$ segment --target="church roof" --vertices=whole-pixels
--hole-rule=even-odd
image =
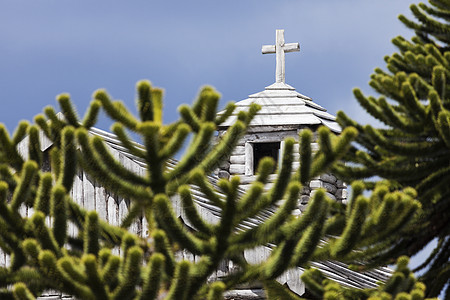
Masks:
[[[275,45],[264,45],[262,48],[262,54],[276,54],[276,66],[275,83],[265,88],[264,91],[250,95],[248,99],[243,100],[236,103],[237,107],[232,116],[225,121],[219,128],[225,129],[235,123],[237,118],[237,114],[242,110],[247,111],[251,103],[255,103],[260,105],[261,109],[249,125],[254,126],[287,126],[291,127],[296,125],[300,128],[305,126],[324,125],[337,134],[342,130],[336,121],[334,116],[326,112],[326,109],[315,103],[310,98],[295,91],[295,88],[285,83],[285,53],[301,51],[299,43],[285,43],[284,34],[284,30],[276,30],[276,41]]]
[[[262,107],[250,124],[252,126],[277,126],[298,125],[301,127],[311,125],[324,125],[334,132],[338,133],[342,130],[336,121],[334,116],[328,113],[325,108],[312,101],[310,97],[303,95],[298,92],[291,86],[283,82],[277,82],[265,88],[265,90],[251,95],[246,99],[236,103],[236,108],[232,116],[219,126],[225,128],[230,126],[236,122],[238,111],[247,111],[252,103],[258,104]]]

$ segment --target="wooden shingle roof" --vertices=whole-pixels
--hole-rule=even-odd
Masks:
[[[327,113],[326,109],[314,102],[308,97],[299,93],[291,86],[282,82],[278,82],[266,87],[265,90],[251,95],[246,99],[236,103],[236,109],[231,117],[226,120],[219,128],[223,129],[230,126],[236,122],[238,112],[243,110],[247,111],[251,103],[259,104],[261,109],[249,125],[254,126],[272,126],[295,125],[303,126],[304,125],[324,125],[334,132],[339,133],[341,130],[333,115]]]

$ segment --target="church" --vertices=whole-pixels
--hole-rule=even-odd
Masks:
[[[241,179],[241,192],[247,190],[256,177],[255,173],[261,158],[268,156],[280,164],[280,156],[283,151],[285,137],[293,137],[298,141],[299,132],[306,128],[315,132],[319,126],[325,126],[335,133],[340,133],[340,128],[334,117],[312,99],[296,91],[296,89],[285,82],[285,53],[300,51],[299,43],[285,43],[283,30],[276,30],[276,44],[262,47],[262,54],[276,54],[276,70],[275,83],[266,87],[263,91],[251,94],[247,99],[237,102],[233,115],[220,125],[217,135],[219,139],[237,119],[237,114],[242,110],[246,111],[251,103],[259,104],[261,109],[250,124],[249,130],[239,141],[232,154],[209,179],[214,184],[221,178],[228,178],[238,174]],[[79,170],[71,194],[74,200],[83,207],[89,210],[96,210],[101,218],[112,224],[119,224],[130,208],[129,200],[118,197],[97,183],[84,170]],[[338,261],[312,262],[313,266],[319,269],[328,277],[345,286],[359,288],[376,287],[378,281],[388,279],[392,272],[385,267],[363,273],[354,272]],[[347,197],[347,185],[332,174],[323,174],[309,182],[309,186],[303,188],[294,214],[301,215],[314,191],[320,188],[326,189],[326,195],[333,200],[346,203]],[[146,163],[127,151],[113,134],[93,128],[90,133],[104,139],[114,157],[120,161],[124,166],[138,174],[145,174]],[[212,224],[220,219],[220,212],[201,191],[192,187],[192,193],[201,215]],[[299,267],[286,272],[276,280],[300,296],[308,292],[300,279],[303,269]],[[239,287],[241,288],[226,293],[226,299],[265,299],[264,292],[259,284]],[[244,252],[244,257],[250,263],[263,261],[269,256],[271,249],[267,246]],[[209,279],[214,281],[236,269],[231,262],[224,262]],[[149,235],[145,218],[141,218],[132,224],[132,230],[140,236],[145,238]],[[192,227],[181,208],[180,199],[173,197],[172,202],[177,215],[188,227]],[[71,299],[70,295],[62,295],[49,291],[38,299]],[[41,139],[41,151],[47,152],[53,145],[42,134]],[[196,257],[190,253],[183,251],[177,254],[177,258],[195,261]],[[0,264],[8,264],[9,257],[0,253]],[[247,226],[254,226],[263,219],[249,219]],[[27,155],[26,151],[28,140],[22,142],[23,156]],[[265,188],[269,189],[276,175],[273,174]],[[294,148],[294,157],[299,157],[298,142]],[[314,140],[312,146],[313,152],[319,148]],[[25,207],[22,212],[25,215],[32,215]],[[75,234],[73,226],[68,228]],[[298,162],[293,168],[299,168]]]

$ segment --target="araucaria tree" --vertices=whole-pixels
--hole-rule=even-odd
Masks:
[[[422,208],[411,224],[400,231],[394,232],[386,242],[386,247],[368,258],[375,264],[403,255],[411,256],[417,253],[433,240],[437,238],[437,245],[428,258],[417,270],[425,270],[420,278],[427,286],[428,296],[437,296],[444,287],[449,284],[450,270],[450,143],[450,0],[430,0],[428,5],[423,4],[411,5],[411,10],[418,22],[412,21],[403,16],[398,17],[406,26],[414,30],[416,35],[409,42],[401,37],[394,38],[393,42],[399,52],[385,58],[387,65],[387,71],[376,69],[371,78],[370,84],[381,96],[377,98],[364,96],[358,88],[354,90],[355,96],[364,109],[386,126],[379,129],[358,124],[341,112],[337,119],[344,128],[350,126],[358,128],[357,146],[353,147],[346,157],[350,164],[341,164],[335,169],[347,180],[362,179],[378,176],[389,180],[391,191],[409,186],[416,188]],[[450,299],[450,289],[446,288],[446,299]],[[369,182],[366,187],[372,187]]]
[[[218,94],[211,88],[203,88],[193,106],[180,106],[180,120],[168,125],[162,123],[162,90],[152,87],[147,80],[137,84],[137,104],[139,117],[133,116],[120,101],[110,101],[110,97],[103,89],[94,93],[92,102],[83,119],[79,119],[66,93],[57,97],[63,117],[58,116],[51,106],[35,118],[35,124],[20,123],[13,135],[9,135],[4,126],[0,126],[0,248],[11,257],[10,265],[0,267],[0,299],[33,299],[47,289],[54,289],[84,299],[221,299],[223,292],[240,284],[260,280],[271,298],[290,299],[298,298],[274,280],[287,269],[298,266],[307,267],[310,261],[331,260],[360,261],[384,244],[383,240],[403,227],[420,206],[413,189],[389,191],[390,186],[380,182],[369,197],[363,196],[363,183],[355,183],[349,206],[327,199],[323,190],[318,190],[312,198],[306,212],[298,218],[291,214],[296,205],[302,185],[329,168],[345,154],[356,135],[356,130],[351,127],[345,128],[340,136],[335,136],[325,128],[320,128],[317,133],[320,149],[315,153],[311,150],[312,132],[305,130],[298,136],[300,147],[300,169],[292,170],[294,138],[286,138],[283,157],[276,182],[268,192],[263,188],[273,168],[274,160],[268,158],[261,160],[257,178],[247,192],[238,191],[239,178],[221,179],[215,186],[209,183],[208,176],[231,151],[234,145],[259,109],[252,105],[249,112],[240,112],[238,120],[219,141],[215,141],[214,131],[233,111],[235,105],[229,104],[222,115],[217,116]],[[105,187],[131,201],[130,211],[120,226],[113,226],[100,219],[97,212],[84,210],[70,196],[76,172],[80,167]],[[88,131],[95,123],[100,108],[115,121],[112,130],[126,150],[146,163],[146,174],[136,174],[126,168],[110,154],[103,140]],[[365,298],[371,295],[417,295],[422,299],[424,288],[411,277],[403,259],[399,264],[400,277],[375,290],[360,291],[346,290],[347,294]],[[201,190],[220,213],[219,223],[209,224],[199,214],[191,192],[193,185]],[[320,275],[312,270],[303,277],[315,293],[329,299],[336,298],[336,288],[331,284],[321,288]],[[273,250],[268,260],[257,264],[248,264],[242,256],[243,250],[271,244]],[[224,259],[231,261],[240,268],[215,282],[207,282],[208,277]],[[281,200],[282,204],[266,221],[252,228],[240,225]],[[150,239],[141,238],[128,230],[133,221],[141,215],[147,220]],[[171,200],[175,195],[181,199],[182,207],[194,230],[188,230],[174,214]],[[40,131],[52,142],[50,154],[45,158],[40,150]],[[196,255],[196,261],[175,260],[175,252],[184,250]],[[174,153],[179,150],[188,138],[189,142],[179,162],[174,165],[169,162]],[[29,140],[26,156],[18,152],[17,145],[26,135]],[[143,146],[133,143],[128,131],[140,136]],[[19,213],[25,205],[31,213],[29,218]],[[69,233],[68,226],[77,228]],[[114,250],[120,248],[120,255]]]

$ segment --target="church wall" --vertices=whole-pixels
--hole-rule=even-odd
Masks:
[[[251,128],[249,133],[243,136],[238,142],[236,147],[228,159],[222,163],[216,174],[222,178],[228,178],[234,175],[240,176],[241,180],[241,187],[245,190],[249,189],[256,177],[253,173],[253,153],[252,144],[256,143],[273,142],[281,142],[280,154],[283,150],[283,140],[288,137],[292,137],[297,141],[294,145],[294,155],[293,170],[299,169],[299,152],[298,135],[302,128],[285,128],[278,126],[264,126],[264,128]],[[309,200],[316,190],[320,188],[325,189],[327,196],[333,200],[342,201],[347,201],[347,189],[345,183],[340,180],[331,174],[323,174],[310,181],[308,186],[303,187],[299,201],[298,210],[304,211]],[[311,145],[313,153],[319,150],[316,132]],[[275,174],[269,176],[269,181],[265,187],[267,190],[271,188],[276,178]],[[225,131],[220,131],[219,137],[225,133]]]
[[[71,196],[80,206],[90,210],[96,210],[100,218],[114,225],[119,225],[121,221],[126,215],[130,205],[129,201],[112,193],[99,184],[88,174],[80,169],[75,177]],[[232,175],[240,175],[243,189],[248,188],[255,178],[255,175],[246,175],[246,166],[248,150],[248,144],[260,141],[269,142],[280,142],[288,136],[298,137],[298,130],[291,128],[287,131],[281,132],[273,128],[269,133],[254,131],[245,136],[241,139],[228,160],[223,163],[218,173],[222,177],[228,177]],[[322,176],[311,182],[311,186],[304,187],[299,202],[299,209],[308,202],[309,196],[313,190],[321,186],[328,188],[330,195],[338,193],[338,186],[334,187],[337,181],[334,176]],[[121,150],[114,149],[115,145],[111,150],[113,155],[126,167],[141,175],[145,174],[145,169],[143,164]],[[193,188],[192,192],[199,207],[201,215],[209,222],[218,222],[218,217],[211,206],[201,193]],[[243,286],[226,296],[230,299],[263,299],[264,292],[253,286]],[[300,294],[304,292],[304,286],[298,279],[301,274],[301,270],[295,269],[288,271],[279,278],[280,283],[289,285],[291,289]],[[236,270],[231,261],[224,261],[221,265],[210,277],[208,281],[213,281]],[[148,237],[145,220],[141,218],[131,225],[131,231],[142,237]],[[54,291],[46,291],[38,300],[74,299],[68,295],[64,295]],[[249,251],[244,254],[250,261],[259,258],[265,259],[271,254],[268,248],[263,251]],[[173,200],[174,210],[179,217],[185,222],[186,226],[190,226],[178,200],[175,196]],[[177,259],[185,259],[196,262],[199,258],[186,251],[177,253]],[[0,253],[0,265],[9,265],[10,261],[9,257],[3,253]],[[29,216],[33,215],[33,210],[24,206],[21,209],[22,214]],[[78,229],[69,223],[69,235],[78,235]],[[271,186],[277,176],[273,174],[270,178],[267,188]],[[296,144],[294,158],[298,161],[298,144]],[[120,249],[113,249],[113,254],[120,255]],[[318,149],[317,144],[313,143],[313,149]],[[294,167],[298,168],[298,162]],[[49,145],[44,150],[48,150]]]
[[[70,193],[73,200],[82,207],[88,210],[94,210],[98,212],[100,218],[108,222],[113,225],[119,225],[128,212],[130,204],[129,200],[123,198],[109,191],[97,182],[88,174],[82,170],[79,170],[74,179],[73,187]],[[220,220],[212,211],[209,202],[201,192],[193,188],[192,191],[194,198],[198,205],[200,215],[208,222],[216,223]],[[246,287],[240,287],[240,289],[232,291],[224,298],[229,299],[264,299],[264,292],[260,289],[253,290]],[[141,175],[145,174],[145,170],[143,166],[135,162],[122,152],[111,149],[113,155],[126,167]],[[231,261],[223,261],[219,267],[210,277],[207,281],[213,281],[225,276],[231,272],[236,271],[236,268]],[[74,297],[51,290],[47,290],[37,299],[42,300],[75,300]],[[140,218],[131,225],[130,231],[135,233],[144,238],[148,236],[147,226],[145,218]],[[175,213],[187,226],[192,228],[187,219],[182,208],[180,200],[176,195],[172,200]],[[176,254],[176,258],[180,260],[184,259],[195,262],[199,260],[198,256],[192,254],[187,251],[181,251]],[[0,251],[0,266],[6,266],[10,265],[10,257],[4,253]],[[22,215],[31,217],[34,210],[23,205],[20,209]],[[69,223],[68,234],[74,236],[78,235],[78,230],[73,224]],[[120,249],[113,249],[113,254],[120,255]],[[283,281],[291,278],[287,275],[283,275]],[[249,253],[248,257],[254,257],[254,254]],[[300,274],[295,273],[298,279]],[[49,218],[47,223],[51,225]],[[240,294],[239,298],[234,297]],[[288,283],[293,284],[290,280]]]

